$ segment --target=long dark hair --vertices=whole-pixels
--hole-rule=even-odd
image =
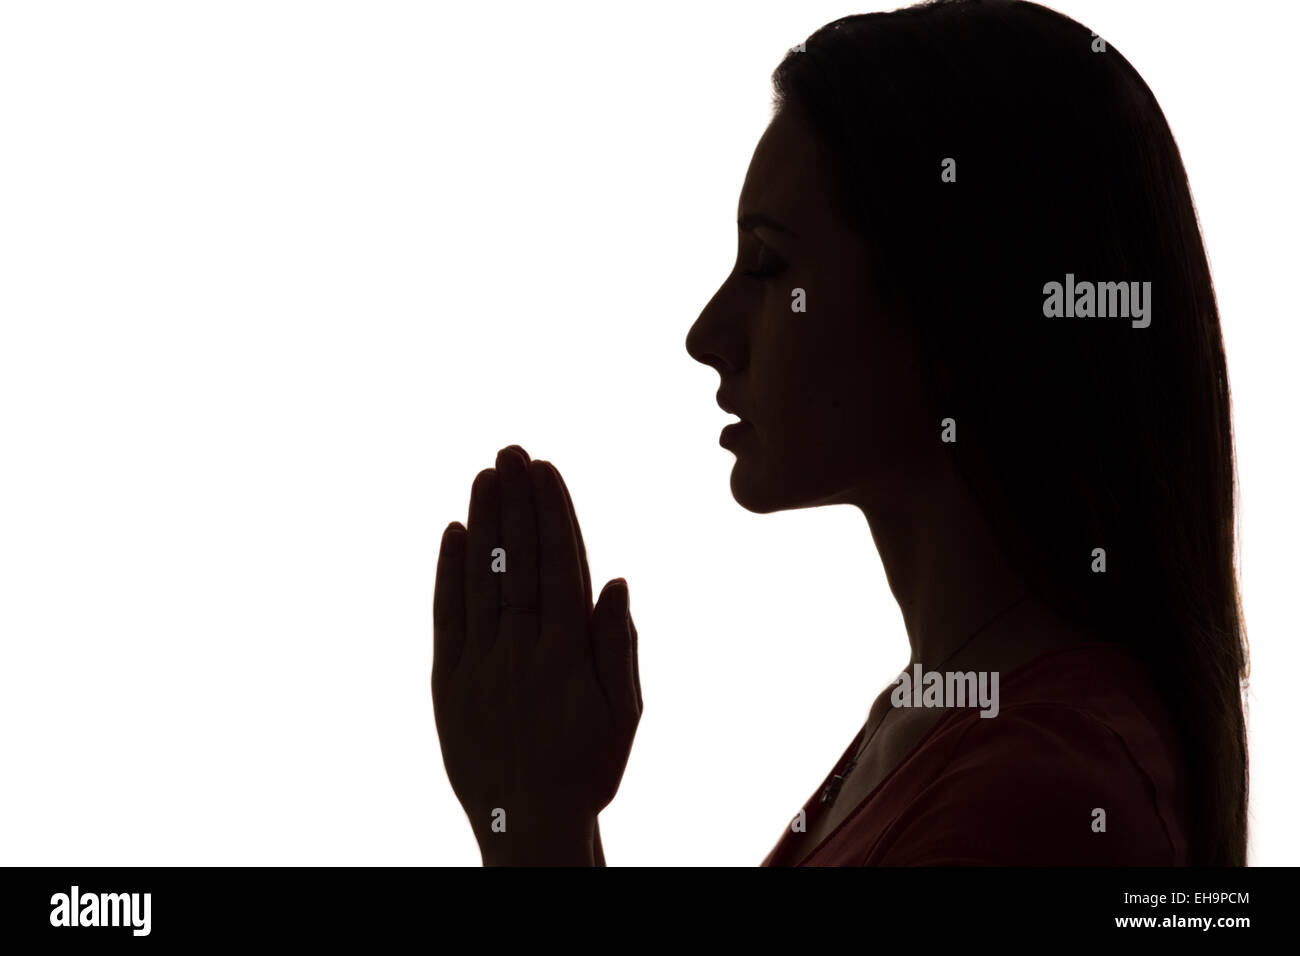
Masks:
[[[1143,79],[1113,46],[1073,20],[1034,3],[952,0],[832,21],[787,54],[772,76],[777,110],[792,105],[810,121],[833,168],[842,209],[873,250],[867,268],[888,314],[907,324],[923,355],[936,440],[944,417],[957,422],[954,462],[1031,587],[1065,616],[1133,648],[1144,661],[1180,733],[1190,784],[1191,864],[1245,865],[1248,775],[1241,688],[1249,667],[1235,568],[1235,470],[1229,387],[1214,288],[1183,163],[1164,115]],[[1047,317],[1047,283],[1068,281],[1150,283],[1149,319]]]

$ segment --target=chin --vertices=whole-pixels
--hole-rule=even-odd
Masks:
[[[730,475],[730,488],[733,498],[740,506],[753,513],[764,514],[781,509],[774,501],[771,489],[762,468],[757,466],[745,453],[738,451]]]
[[[775,512],[816,506],[827,502],[828,496],[814,489],[799,486],[797,473],[793,475],[778,474],[749,460],[742,454],[737,456],[730,478],[730,490],[735,501],[746,510],[756,514],[767,514]]]
[[[763,494],[761,489],[756,489],[737,481],[734,471],[731,486],[732,496],[737,503],[746,510],[756,514],[766,514],[786,509],[770,496]]]

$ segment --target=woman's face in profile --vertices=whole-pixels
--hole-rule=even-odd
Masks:
[[[738,204],[739,244],[736,264],[690,330],[685,344],[691,356],[721,373],[720,401],[746,423],[729,431],[725,445],[737,455],[730,482],[734,498],[748,510],[760,513],[832,503],[886,500],[915,481],[926,449],[924,435],[938,442],[939,424],[920,421],[921,398],[909,340],[873,303],[865,241],[849,228],[835,207],[830,172],[811,130],[798,112],[787,107],[777,114],[755,148]],[[805,311],[795,311],[801,297]]]

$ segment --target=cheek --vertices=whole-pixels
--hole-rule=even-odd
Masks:
[[[900,462],[913,456],[913,450],[925,442],[922,384],[908,344],[878,328],[871,338],[850,347],[846,343],[842,353],[851,353],[852,358],[841,362],[837,374],[829,376],[827,402],[841,435],[855,447],[855,461],[869,461],[874,467],[885,461]]]
[[[760,354],[754,356],[763,416],[761,422],[768,463],[775,473],[801,474],[824,485],[857,481],[887,460],[901,461],[920,438],[919,389],[907,344],[896,335],[889,335],[862,307],[855,306],[827,316],[773,311]]]
[[[784,445],[797,441],[811,423],[823,418],[830,395],[827,390],[826,374],[829,357],[824,332],[804,314],[790,312],[787,305],[769,305],[765,310],[762,336],[755,343],[751,357],[756,419],[770,436]],[[780,295],[773,295],[776,302],[781,303]]]
[[[787,299],[782,305],[784,312],[770,306],[765,312],[764,334],[753,342],[751,357],[756,421],[765,464],[774,478],[821,475],[842,470],[837,466],[851,450],[850,437],[860,424],[864,404],[871,401],[870,383],[858,342],[846,349],[846,342],[830,323],[811,314],[790,312]]]

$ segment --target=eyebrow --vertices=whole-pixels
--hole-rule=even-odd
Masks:
[[[765,214],[756,212],[740,215],[737,220],[738,227],[745,232],[752,232],[756,227],[763,226],[793,237],[795,233],[789,228]]]

